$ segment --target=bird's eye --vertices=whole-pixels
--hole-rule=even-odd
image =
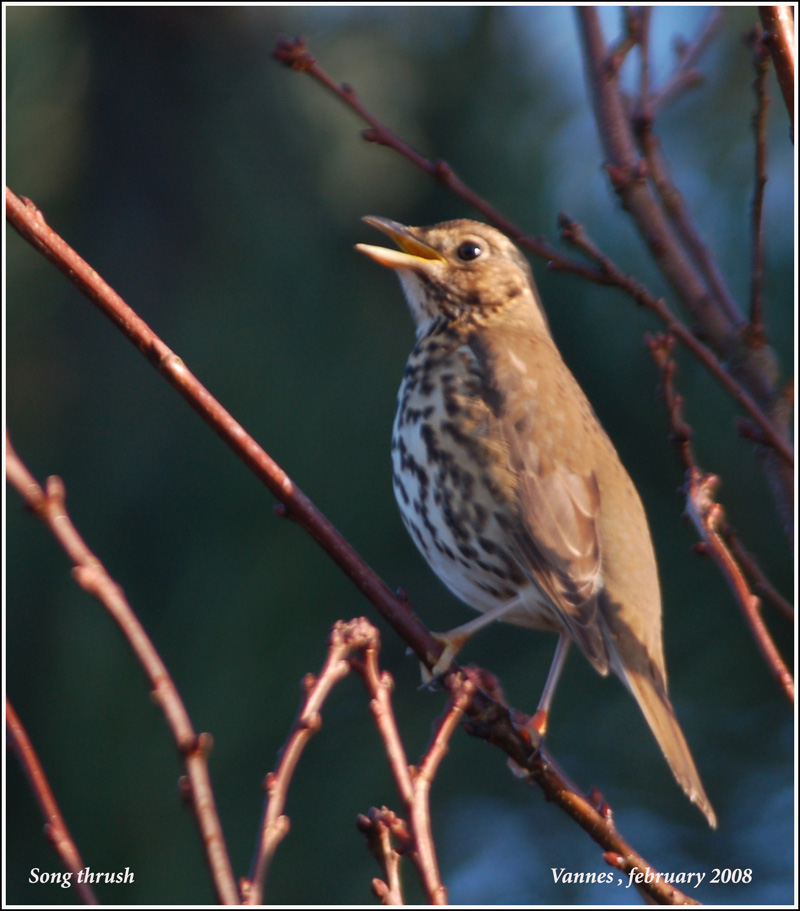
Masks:
[[[456,252],[459,259],[465,262],[469,262],[478,258],[483,253],[483,249],[477,242],[469,240],[471,241],[465,241],[460,244]]]

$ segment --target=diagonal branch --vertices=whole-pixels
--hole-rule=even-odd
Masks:
[[[676,365],[671,356],[673,340],[668,336],[660,335],[648,338],[648,348],[661,373],[661,391],[667,410],[671,427],[671,438],[678,451],[680,459],[686,471],[686,483],[683,489],[686,499],[685,513],[693,523],[702,543],[702,552],[711,556],[729,585],[768,667],[790,701],[794,703],[794,681],[778,651],[761,615],[761,601],[751,592],[744,572],[724,540],[731,534],[725,525],[723,507],[712,498],[719,479],[715,475],[702,471],[696,462],[691,441],[692,432],[682,415],[682,399],[674,390],[673,379]]]
[[[790,5],[780,6],[759,6],[758,9],[765,32],[764,39],[772,55],[776,73],[790,120],[790,130],[793,139],[795,122],[794,104],[795,92],[795,22],[793,13],[794,7]]]
[[[207,734],[197,735],[170,674],[120,588],[108,574],[101,562],[90,550],[74,526],[65,508],[65,491],[61,478],[49,477],[45,492],[19,458],[6,435],[6,473],[8,479],[28,506],[49,529],[74,565],[73,576],[78,584],[100,601],[120,628],[148,678],[154,699],[162,709],[186,769],[187,791],[199,829],[216,892],[222,904],[239,904],[239,896],[225,845],[208,771],[207,756],[211,746],[211,737]]]
[[[440,724],[432,745],[419,767],[415,770],[410,766],[400,737],[390,699],[393,682],[388,672],[381,674],[378,668],[376,649],[365,649],[364,661],[355,666],[371,699],[370,708],[384,742],[394,777],[409,818],[410,852],[430,904],[436,905],[447,904],[447,892],[441,881],[432,833],[428,795],[433,778],[455,727],[470,704],[475,688],[467,678],[454,690],[449,708]]]
[[[662,207],[651,191],[647,163],[638,160],[632,127],[620,89],[618,71],[611,64],[596,8],[583,6],[577,10],[584,50],[585,70],[610,179],[624,207],[631,215],[663,275],[677,292],[712,348],[748,389],[758,404],[780,429],[788,445],[790,416],[784,399],[776,384],[777,362],[773,350],[765,345],[748,344],[747,324],[741,313],[734,315],[713,290],[693,261]],[[793,531],[794,475],[768,451],[762,451],[765,469],[788,535]]]
[[[659,89],[649,94],[647,102],[653,113],[665,107],[684,91],[695,86],[702,80],[702,75],[694,68],[721,24],[723,14],[721,8],[714,8],[709,13],[695,38],[688,44],[678,46],[678,62],[673,72]]]
[[[559,218],[562,237],[579,248],[597,263],[599,267],[607,273],[615,285],[625,289],[636,302],[657,315],[671,334],[677,338],[718,380],[735,401],[752,416],[762,434],[761,442],[772,448],[788,466],[794,467],[794,454],[791,447],[760,409],[748,392],[725,370],[711,351],[699,341],[695,335],[676,318],[663,299],[654,297],[643,285],[630,276],[626,275],[607,257],[600,250],[586,233],[581,225],[564,213],[560,213]]]
[[[649,28],[640,29],[639,39],[641,63],[640,92],[637,104],[630,116],[634,136],[647,164],[647,176],[652,182],[666,214],[685,248],[733,325],[742,323],[742,315],[726,284],[715,258],[696,227],[683,197],[672,178],[653,126],[658,102],[663,103],[664,95],[668,90],[672,96],[685,81],[715,32],[721,19],[721,10],[715,9],[710,12],[697,37],[682,53],[680,64],[665,88],[655,96],[650,91],[647,77],[649,57]]]
[[[525,248],[547,259],[549,268],[568,271],[602,285],[617,285],[641,304],[643,287],[637,282],[615,280],[623,274],[617,267],[593,269],[562,255],[543,236],[532,237],[504,216],[460,180],[447,162],[426,158],[412,148],[376,117],[364,104],[351,86],[337,84],[318,64],[301,36],[294,40],[282,37],[277,40],[274,56],[288,67],[307,74],[337,97],[371,127],[363,133],[364,138],[393,149],[405,157],[414,165],[440,182]],[[716,355],[685,327],[675,330],[679,323],[672,314],[666,320],[663,306],[651,308],[665,323],[668,329],[682,340],[750,415],[764,433],[763,439],[773,448],[785,467],[793,465],[793,451],[785,433],[776,426],[774,420],[786,421],[786,411],[781,398],[772,416],[767,414],[756,391],[745,389],[740,380],[725,369]],[[793,492],[793,472],[770,465],[776,499],[787,528],[792,526]],[[712,22],[696,41],[697,55],[704,46],[715,26]],[[704,262],[702,243],[697,255]],[[703,288],[701,296],[710,298]],[[744,318],[739,316],[739,321],[744,326]],[[606,256],[604,262],[612,265]],[[612,173],[623,173],[618,169]]]
[[[26,731],[10,701],[6,698],[6,728],[8,740],[17,755],[30,784],[45,820],[45,834],[60,857],[70,876],[82,903],[94,905],[100,903],[90,885],[79,876],[84,869],[84,863],[68,829],[39,759]]]
[[[47,225],[41,213],[31,202],[21,200],[7,189],[7,217],[18,232],[72,281],[91,300],[143,354],[278,499],[290,517],[296,520],[337,564],[430,670],[437,662],[443,648],[414,613],[407,601],[391,592],[388,587],[283,470],[234,419],[142,319],[68,244]],[[548,800],[558,804],[606,851],[620,858],[618,866],[626,872],[646,869],[648,863],[618,834],[609,815],[600,813],[585,797],[576,791],[556,765],[549,752],[515,724],[507,706],[477,687],[468,710],[469,732],[497,746],[538,783]],[[663,903],[685,903],[690,900],[659,879],[647,885],[648,894]],[[441,683],[452,695],[460,691],[467,674],[453,663],[441,676]]]
[[[363,139],[395,150],[419,169],[438,181],[484,216],[489,221],[525,248],[549,261],[556,267],[604,284],[603,276],[580,262],[569,259],[558,251],[542,236],[531,236],[492,206],[462,181],[447,162],[440,159],[432,160],[420,154],[375,116],[362,101],[353,87],[347,84],[337,84],[320,66],[308,50],[304,38],[289,39],[282,37],[277,40],[273,56],[291,69],[308,74],[343,102],[369,125],[369,129],[362,132]]]

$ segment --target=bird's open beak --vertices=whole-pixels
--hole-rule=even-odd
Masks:
[[[395,269],[422,269],[433,261],[446,261],[444,256],[431,246],[415,237],[407,226],[383,217],[364,216],[362,220],[386,234],[400,247],[400,251],[382,247],[364,244],[357,244],[356,249],[383,265]]]

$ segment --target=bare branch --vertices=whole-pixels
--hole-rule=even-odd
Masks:
[[[674,101],[683,92],[696,86],[702,81],[703,77],[695,67],[722,22],[722,10],[718,7],[711,10],[701,27],[696,37],[688,44],[677,44],[678,64],[662,86],[647,97],[647,106],[654,116],[658,111]]]
[[[663,208],[650,191],[648,164],[639,161],[617,74],[609,60],[596,8],[584,6],[577,9],[584,49],[586,76],[607,161],[606,169],[624,208],[630,212],[642,237],[663,274],[677,292],[698,325],[698,330],[718,356],[743,383],[780,432],[788,447],[790,418],[777,385],[777,361],[773,350],[765,345],[753,346],[748,343],[745,320],[738,307],[734,309],[718,294],[697,267],[690,252],[694,244],[687,249]],[[794,474],[768,450],[760,453],[787,534],[792,536],[794,523]]]
[[[447,162],[429,159],[417,152],[369,111],[351,85],[338,85],[318,64],[308,50],[303,38],[290,39],[283,37],[278,39],[273,55],[288,67],[308,74],[343,102],[371,127],[361,133],[364,139],[395,150],[418,168],[441,183],[523,247],[544,258],[560,269],[603,283],[602,276],[580,263],[566,258],[553,247],[545,237],[529,235],[461,181]]]
[[[396,784],[407,811],[412,849],[411,853],[430,904],[447,904],[447,894],[440,877],[431,828],[428,795],[431,782],[455,726],[470,703],[474,688],[469,680],[463,680],[452,697],[451,707],[439,729],[439,734],[420,768],[415,771],[409,765],[396,724],[390,698],[393,681],[387,672],[379,673],[375,649],[366,649],[363,663],[355,665],[371,698],[370,708],[385,745]],[[431,752],[437,757],[430,761]],[[425,771],[427,761],[429,768]]]
[[[429,668],[434,668],[443,648],[421,622],[405,599],[394,594],[279,466],[269,456],[199,382],[185,365],[101,277],[46,224],[40,212],[32,203],[22,201],[7,189],[7,218],[20,234],[48,258],[112,320],[283,504],[287,514],[298,522],[323,548]],[[578,793],[556,766],[550,754],[514,723],[509,708],[478,688],[467,711],[470,721],[464,728],[501,749],[541,787],[546,797],[570,814],[604,850],[621,855],[628,870],[648,866],[585,797]],[[648,893],[666,903],[685,901],[685,896],[660,881],[648,884]],[[448,692],[460,691],[467,673],[453,664],[439,679]]]
[[[270,864],[278,846],[289,831],[289,820],[283,813],[291,780],[300,758],[309,740],[319,730],[321,723],[321,708],[334,686],[350,672],[348,657],[352,650],[377,646],[378,632],[364,617],[348,622],[338,621],[331,632],[327,659],[318,679],[308,674],[304,681],[305,696],[303,704],[286,743],[280,752],[280,760],[277,770],[268,774],[265,784],[267,795],[262,820],[261,833],[249,879],[244,885],[244,905],[263,905],[263,892]]]
[[[720,530],[732,554],[739,564],[753,581],[754,591],[772,602],[788,620],[794,621],[795,613],[794,607],[774,586],[764,574],[753,555],[748,552],[742,544],[738,536],[726,522]]]
[[[711,556],[729,585],[768,667],[791,702],[794,702],[794,682],[773,641],[761,617],[760,601],[750,590],[744,573],[724,541],[724,513],[721,505],[713,500],[713,494],[719,480],[715,475],[702,471],[697,465],[691,445],[692,432],[682,415],[682,398],[675,392],[673,382],[675,363],[671,358],[672,339],[663,335],[648,338],[648,347],[661,372],[661,391],[668,413],[672,430],[671,437],[686,471],[686,483],[683,489],[686,499],[685,511],[697,530],[702,542],[701,553]]]
[[[707,552],[721,569],[733,592],[765,661],[790,702],[794,704],[794,681],[779,653],[761,617],[760,600],[750,591],[743,573],[725,544],[719,530],[719,526],[724,514],[721,506],[713,500],[712,496],[718,480],[716,476],[704,473],[697,468],[689,471],[685,489],[687,505],[686,510],[707,548]]]
[[[45,820],[45,834],[71,875],[71,882],[75,887],[82,903],[91,905],[100,904],[89,883],[82,880],[80,875],[85,866],[59,808],[43,768],[27,733],[10,701],[6,698],[6,728],[8,739],[16,754],[27,777]]]
[[[370,851],[384,871],[384,880],[374,879],[372,883],[373,893],[380,899],[382,904],[396,906],[404,904],[399,874],[399,864],[404,849],[394,847],[396,842],[406,846],[405,850],[411,850],[411,838],[404,821],[386,807],[371,809],[368,815],[360,814],[357,819],[357,826],[364,835]]]
[[[637,144],[647,163],[646,171],[673,226],[685,248],[733,324],[741,322],[741,315],[711,251],[704,242],[692,219],[683,197],[672,179],[658,139],[653,128],[657,106],[664,101],[664,94],[650,92],[649,61],[650,14],[643,19],[639,32],[640,54],[640,87],[638,101],[629,117]],[[715,9],[710,12],[695,39],[688,46],[678,49],[679,65],[663,90],[674,97],[677,92],[697,82],[697,72],[693,69],[721,21],[721,10]]]
[[[612,283],[626,290],[637,303],[656,314],[667,328],[669,333],[679,339],[722,385],[731,396],[752,418],[763,434],[762,443],[770,447],[790,466],[794,466],[794,454],[792,448],[745,389],[722,365],[711,350],[701,343],[694,334],[675,317],[664,300],[651,295],[644,286],[632,277],[622,273],[614,263],[600,251],[579,223],[564,213],[560,213],[559,218],[562,237],[590,256],[607,275]]]
[[[429,160],[415,151],[368,110],[350,85],[339,86],[319,66],[302,39],[278,38],[273,56],[289,67],[308,74],[331,92],[370,125],[363,137],[394,149],[426,173],[438,180],[526,249],[547,259],[549,268],[571,272],[600,284],[616,284],[608,269],[592,270],[559,254],[545,238],[529,236],[463,183],[446,162]],[[793,464],[793,451],[786,434],[776,426],[776,421],[786,422],[787,414],[779,397],[776,405],[772,385],[772,357],[770,349],[763,347],[754,365],[746,366],[741,358],[734,360],[750,391],[726,371],[711,351],[696,340],[686,343],[693,353],[704,351],[701,360],[762,428],[768,425],[773,428],[764,435],[785,465],[765,459],[773,491],[786,527],[790,532],[793,524],[793,473],[785,466]],[[706,337],[718,340],[722,331],[728,342],[718,347],[724,359],[740,346],[739,332],[744,326],[744,319],[726,293],[719,271],[699,238],[694,243],[694,257],[702,264],[729,312],[737,316],[731,326],[722,306],[717,310],[711,306],[713,298],[698,279],[693,285],[702,306],[695,314]],[[604,74],[613,75],[638,34],[638,18],[628,16],[628,39],[615,56],[606,58],[600,68]],[[630,156],[630,168],[609,167],[611,181],[627,183],[639,176],[635,156]],[[691,52],[695,58],[705,46],[716,25],[712,18],[697,39]],[[665,326],[684,341],[694,334],[675,329],[677,322],[671,315]],[[659,234],[647,234],[662,252],[666,251]],[[620,97],[618,96],[623,131],[628,131]],[[631,294],[632,284],[628,281],[618,285]],[[662,308],[650,308],[662,318],[667,315]],[[694,274],[688,260],[684,260],[689,278]],[[711,326],[715,318],[717,322],[716,330]]]
[[[65,488],[60,478],[49,477],[45,493],[16,454],[6,433],[6,476],[30,508],[44,523],[74,564],[73,576],[78,584],[98,599],[119,627],[148,678],[154,699],[162,709],[186,769],[189,787],[188,796],[198,825],[212,878],[219,900],[225,904],[239,904],[239,897],[216,809],[208,771],[207,756],[211,746],[211,737],[207,734],[197,735],[171,676],[140,622],[127,601],[121,588],[108,574],[101,562],[90,550],[72,523],[65,506]]]
[[[596,7],[579,7],[578,14],[585,54],[587,80],[591,90],[595,114],[606,156],[606,168],[625,209],[630,212],[661,271],[680,296],[695,319],[702,325],[714,348],[724,357],[728,357],[736,347],[736,332],[744,322],[742,314],[729,312],[711,294],[682,248],[663,211],[651,194],[646,180],[647,172],[639,162],[632,130],[619,87],[617,74],[611,70]]]
[[[755,26],[749,37],[753,53],[753,62],[756,74],[752,85],[756,96],[756,108],[753,118],[753,126],[755,142],[755,167],[753,195],[751,206],[752,264],[748,341],[752,345],[764,345],[766,338],[763,321],[762,285],[763,281],[763,250],[762,217],[765,185],[768,179],[766,171],[766,131],[769,100],[766,90],[766,79],[769,68],[769,57],[762,29]]]
[[[285,508],[286,514],[304,528],[326,551],[412,648],[421,660],[433,667],[443,648],[430,634],[406,601],[393,594],[383,582],[294,482],[196,378],[181,359],[168,347],[138,315],[60,236],[47,225],[41,212],[30,202],[24,202],[7,189],[6,193],[8,218],[15,229],[61,271],[108,317],[267,487]]]
[[[772,55],[776,73],[790,120],[790,131],[793,140],[794,135],[795,51],[795,24],[792,5],[781,6],[759,6],[758,9],[765,32],[764,39]]]

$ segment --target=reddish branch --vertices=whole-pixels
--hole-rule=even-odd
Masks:
[[[304,680],[305,698],[288,740],[281,751],[278,769],[267,776],[265,788],[267,794],[262,821],[261,834],[249,880],[243,884],[244,903],[248,905],[262,905],[264,886],[271,861],[278,846],[289,831],[289,820],[283,813],[291,780],[300,758],[308,742],[321,726],[321,708],[334,686],[350,672],[348,657],[351,650],[377,646],[377,630],[362,618],[348,623],[337,623],[331,634],[327,660],[318,678],[308,674]]]
[[[660,92],[651,92],[649,81],[649,25],[651,9],[644,7],[640,14],[642,23],[637,32],[637,41],[640,47],[641,73],[639,98],[630,118],[637,144],[647,164],[646,173],[657,193],[666,214],[685,248],[700,271],[733,325],[739,324],[742,317],[711,251],[704,241],[695,225],[683,196],[674,183],[653,126],[657,106],[664,107],[666,91],[670,100],[698,80],[688,80],[688,74],[696,72],[693,68],[721,20],[721,11],[712,10],[695,40],[683,50],[676,72]]]
[[[412,855],[430,904],[447,904],[447,893],[440,880],[430,822],[429,791],[457,724],[471,704],[476,688],[470,679],[463,677],[452,690],[450,704],[435,733],[432,743],[420,763],[414,768],[408,762],[397,727],[389,696],[393,682],[387,673],[379,674],[375,651],[367,650],[364,662],[357,667],[371,699],[370,707],[384,742],[400,795],[406,807],[413,848]]]
[[[703,543],[703,553],[711,556],[729,585],[768,667],[790,701],[794,702],[794,681],[779,653],[761,615],[760,599],[751,591],[744,573],[726,544],[725,537],[731,533],[725,528],[723,507],[712,498],[719,479],[715,475],[703,472],[696,463],[691,442],[692,432],[682,415],[682,398],[675,392],[673,380],[676,365],[671,356],[673,340],[667,336],[662,335],[648,338],[648,347],[661,373],[661,390],[671,424],[671,437],[686,471],[686,484],[683,491],[686,498],[686,514],[692,521]]]
[[[742,610],[746,621],[768,667],[790,701],[794,703],[794,680],[782,659],[762,618],[760,601],[750,590],[744,574],[726,546],[720,531],[724,516],[722,506],[713,500],[713,494],[719,479],[698,469],[689,470],[685,489],[687,506],[686,511],[705,544],[706,551],[720,568]]]
[[[678,62],[672,74],[667,78],[659,89],[649,94],[648,105],[653,113],[661,109],[685,91],[698,85],[703,79],[702,74],[696,69],[696,65],[722,23],[722,9],[716,8],[709,12],[696,37],[689,44],[679,44],[677,48]]]
[[[310,534],[345,572],[424,662],[433,667],[443,649],[412,611],[408,603],[394,594],[283,470],[194,376],[184,363],[153,331],[123,299],[55,232],[47,225],[41,212],[29,201],[20,199],[6,189],[7,217],[14,228],[73,282],[121,331],[267,487],[284,506],[287,514]]]
[[[792,5],[759,6],[758,9],[765,32],[764,39],[772,55],[775,70],[790,120],[791,134],[794,135],[795,51],[795,24]]]
[[[726,525],[721,531],[726,542],[735,559],[753,581],[753,587],[755,591],[773,603],[788,620],[793,621],[795,616],[794,606],[783,596],[778,592],[763,572],[754,557],[744,547],[738,537],[730,527]]]
[[[209,777],[207,759],[211,738],[206,734],[197,735],[194,731],[184,705],[166,668],[144,629],[128,603],[121,588],[110,577],[100,561],[90,550],[74,526],[65,508],[65,491],[62,481],[56,477],[48,478],[45,492],[18,457],[6,435],[6,476],[29,507],[45,524],[74,564],[73,576],[79,585],[98,599],[118,625],[147,676],[152,688],[152,695],[163,711],[184,764],[189,787],[188,794],[200,832],[218,898],[222,904],[239,904],[239,897],[217,814]]]
[[[666,327],[670,335],[677,337],[716,378],[736,402],[752,417],[762,434],[760,443],[771,447],[790,466],[794,465],[794,450],[778,432],[746,390],[724,369],[711,351],[699,341],[695,335],[674,316],[663,298],[655,298],[642,284],[632,277],[623,273],[610,259],[603,254],[586,233],[580,224],[562,212],[559,217],[562,238],[576,246],[593,259],[602,270],[607,273],[614,284],[626,290],[637,303],[656,314]]]
[[[392,811],[384,806],[380,808],[373,807],[368,814],[359,814],[356,825],[364,835],[370,852],[383,870],[384,879],[375,878],[372,882],[373,893],[385,905],[398,906],[404,904],[399,874],[399,867],[402,854],[412,849],[412,839],[404,821]]]
[[[280,467],[190,372],[184,363],[83,259],[47,225],[41,213],[30,201],[22,201],[7,188],[7,218],[14,228],[77,286],[96,305],[142,353],[282,503],[288,515],[297,521],[322,547],[424,663],[431,669],[437,662],[443,646],[426,629],[405,599],[395,595]],[[518,767],[528,770],[549,800],[556,803],[579,823],[604,850],[620,857],[621,870],[643,869],[647,864],[617,832],[610,818],[603,814],[573,788],[545,748],[538,749],[512,719],[509,708],[478,688],[466,713],[470,719],[468,730],[503,750]],[[661,903],[685,903],[690,900],[663,882],[650,883],[647,893]],[[440,681],[451,694],[462,692],[466,674],[453,664]]]
[[[19,718],[10,701],[6,698],[6,727],[8,739],[17,756],[28,779],[45,821],[45,834],[60,857],[62,862],[71,875],[71,880],[83,904],[99,904],[90,884],[81,880],[79,876],[85,865],[67,827],[35,750]]]
[[[620,196],[624,207],[631,215],[645,238],[654,260],[713,342],[715,348],[726,356],[733,346],[732,332],[745,321],[739,312],[732,326],[732,315],[722,312],[694,267],[675,234],[664,211],[652,194],[647,181],[648,173],[637,153],[633,129],[625,101],[619,88],[618,71],[612,66],[600,26],[597,10],[593,7],[580,7],[578,13],[587,79],[606,158],[606,167],[614,189]]]
[[[779,434],[789,446],[789,414],[776,384],[777,364],[773,351],[759,340],[755,344],[749,336],[744,316],[719,290],[698,265],[695,245],[686,241],[651,188],[648,161],[639,159],[636,148],[634,124],[629,116],[628,105],[620,88],[617,67],[606,46],[596,8],[584,5],[577,10],[584,50],[585,70],[610,180],[624,207],[631,215],[654,260],[686,306],[712,348],[746,387],[770,422],[780,426]],[[774,458],[774,452],[765,449],[761,454],[787,533],[793,532],[794,472]]]
[[[562,255],[543,237],[531,237],[462,182],[446,162],[426,158],[412,148],[369,111],[351,86],[337,84],[319,65],[308,49],[303,38],[291,39],[282,37],[277,40],[274,56],[288,67],[309,75],[343,102],[370,126],[363,138],[396,150],[417,167],[440,182],[525,248],[547,259],[550,267],[579,275],[600,284],[617,285],[643,304],[649,296],[641,284],[630,279],[618,282],[623,273],[604,256],[605,268],[593,269]],[[772,389],[758,370],[746,379],[754,384],[756,395],[746,390],[738,379],[727,372],[715,354],[703,344],[663,306],[649,307],[664,321],[667,329],[681,339],[733,396],[762,430],[764,439],[786,465],[793,465],[793,451],[784,433],[778,429],[759,403],[762,396],[772,396]],[[724,290],[719,271],[699,238],[695,244],[695,254],[713,280],[715,288],[720,291],[727,310],[719,313],[717,330],[729,330],[731,321],[741,329],[744,319]],[[679,67],[669,94],[674,96],[716,27],[716,20],[712,17],[687,53],[686,69]],[[708,327],[702,317],[716,313],[709,305],[711,297],[700,279],[691,280],[694,274],[691,262],[684,257],[687,279],[702,306],[695,316],[700,319],[705,333],[714,338],[713,325]],[[615,165],[608,170],[612,178],[627,186],[638,183],[638,162],[631,140],[629,153],[621,166]],[[793,505],[793,471],[775,471],[779,502],[783,515],[790,518]],[[630,133],[620,95],[615,93],[624,135]],[[615,68],[604,56],[600,68],[604,76]],[[614,58],[618,66],[627,47],[632,46],[632,39]],[[726,353],[738,342],[727,334]],[[598,26],[599,52],[604,49]],[[664,102],[656,96],[651,107]],[[666,224],[663,215],[658,215],[661,225]],[[660,212],[654,202],[649,208]],[[683,223],[689,225],[688,218],[683,217]]]
[[[762,217],[765,186],[767,182],[766,165],[766,137],[768,98],[766,91],[766,79],[769,68],[769,56],[761,27],[755,27],[750,36],[753,52],[753,61],[756,73],[752,86],[756,96],[756,110],[753,116],[753,126],[755,142],[755,167],[753,196],[751,206],[752,266],[748,336],[751,344],[756,345],[763,344],[766,340],[763,322],[762,287],[763,269],[763,246]]]

